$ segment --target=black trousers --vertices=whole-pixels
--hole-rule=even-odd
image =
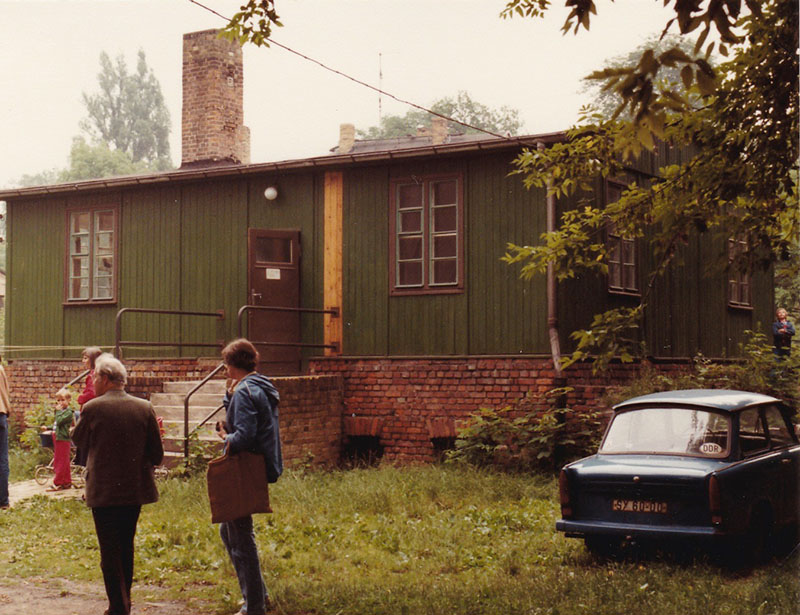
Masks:
[[[101,555],[100,563],[109,604],[107,615],[129,615],[131,607],[130,595],[133,577],[134,559],[134,539],[141,506],[134,506],[93,507],[92,512]]]

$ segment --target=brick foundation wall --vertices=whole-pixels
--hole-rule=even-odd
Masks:
[[[331,467],[339,463],[342,443],[343,387],[341,376],[304,376],[300,377],[277,377],[272,379],[281,396],[279,409],[282,449],[285,463],[288,467],[298,462]]]
[[[287,465],[299,461],[312,461],[316,464],[331,465],[336,463],[349,436],[368,436],[379,439],[386,460],[399,463],[428,462],[436,458],[434,440],[455,436],[455,427],[482,406],[498,408],[514,404],[529,393],[546,405],[544,394],[555,386],[555,373],[550,360],[543,358],[473,357],[421,358],[361,358],[319,357],[310,361],[310,376],[274,378],[282,399],[280,409],[284,454]],[[14,413],[20,414],[39,402],[42,396],[51,399],[58,388],[82,372],[78,360],[12,360],[7,369]],[[162,390],[163,381],[200,380],[218,364],[216,359],[132,359],[124,361],[129,373],[129,393],[145,398]],[[573,388],[567,399],[568,406],[578,411],[598,409],[607,388],[625,383],[639,371],[639,364],[614,365],[602,375],[593,375],[589,365],[575,365],[565,372],[566,385]],[[675,371],[687,368],[683,363],[658,365],[659,370]]]
[[[541,398],[543,408],[546,403],[544,394],[555,386],[555,374],[551,360],[543,358],[467,357],[445,358],[372,358],[350,359],[338,356],[313,359],[309,368],[312,373],[328,373],[342,375],[344,386],[345,436],[379,436],[386,460],[403,463],[432,461],[436,455],[433,439],[455,434],[455,426],[481,407],[499,408],[512,405],[528,394]],[[573,366],[565,372],[566,385],[575,388],[568,397],[567,404],[578,411],[599,409],[603,395],[608,387],[624,383],[636,374],[639,368],[637,364],[614,365],[603,375],[593,375],[589,365]],[[681,369],[681,365],[667,365],[664,369]]]
[[[300,461],[329,466],[338,464],[341,449],[343,405],[343,384],[340,376],[275,377],[273,380],[282,397],[279,409],[284,458],[287,466]],[[20,420],[28,410],[45,398],[52,403],[56,391],[84,370],[79,360],[12,360],[6,369],[10,385],[12,411]],[[124,363],[128,372],[127,392],[138,397],[149,399],[151,394],[163,391],[163,382],[201,380],[219,364],[218,359],[124,359]],[[83,380],[76,385],[76,390],[83,390]]]
[[[9,381],[12,410],[15,414],[22,415],[30,408],[39,403],[42,398],[52,401],[56,391],[84,371],[80,360],[15,359],[10,361],[6,369]],[[127,359],[123,361],[128,372],[128,384],[125,389],[131,394],[148,400],[153,392],[163,392],[163,381],[181,381],[202,379],[219,364],[219,359],[205,359],[188,358],[184,359]],[[84,379],[73,385],[77,391],[83,391]]]

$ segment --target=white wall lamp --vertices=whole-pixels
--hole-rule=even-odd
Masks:
[[[278,190],[276,186],[270,184],[264,191],[264,197],[269,201],[274,201],[278,196]]]

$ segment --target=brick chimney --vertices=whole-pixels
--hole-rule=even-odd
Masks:
[[[183,40],[182,168],[210,166],[229,164],[248,164],[250,160],[250,138],[249,129],[243,125],[243,68],[242,49],[239,44],[218,37],[218,29],[184,34]]]
[[[432,119],[431,129],[432,145],[440,145],[446,142],[448,134],[447,120],[442,117],[434,116]]]
[[[346,154],[352,152],[355,142],[355,128],[354,124],[349,123],[340,124],[340,134],[337,154]]]

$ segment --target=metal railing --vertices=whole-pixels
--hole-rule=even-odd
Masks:
[[[201,427],[223,407],[221,404],[198,425],[190,433],[189,428],[189,406],[190,398],[203,386],[210,380],[221,370],[225,367],[224,363],[220,363],[219,365],[185,395],[184,400],[184,454],[185,458],[189,458],[189,441],[190,435],[197,431]]]
[[[260,311],[270,311],[298,313],[330,314],[333,318],[338,318],[340,314],[339,308],[328,308],[324,309],[269,306],[243,305],[239,310],[237,314],[237,329],[238,337],[243,337],[243,318],[247,311],[253,310]],[[296,342],[274,342],[249,340],[252,342],[260,345],[280,347],[309,348],[325,348],[334,350],[334,352],[339,352],[340,348],[339,342],[335,342],[330,344],[320,344]]]
[[[136,346],[145,347],[149,346],[168,347],[176,347],[180,349],[186,346],[197,347],[206,347],[221,348],[221,342],[212,343],[192,342],[168,342],[136,341],[122,340],[122,316],[126,313],[144,313],[174,315],[199,316],[220,318],[224,320],[225,316],[224,310],[219,310],[215,312],[207,312],[138,308],[122,308],[116,313],[115,324],[115,356],[120,359],[122,358],[122,346]]]
[[[83,379],[83,378],[89,374],[91,370],[85,370],[66,384],[65,384],[63,388],[65,388],[69,387]]]
[[[223,405],[216,408],[190,431],[189,426],[189,405],[191,396],[210,380],[225,366],[222,362],[198,384],[189,391],[184,398],[184,454],[188,459],[190,437],[217,414]],[[313,308],[303,308],[268,306],[244,305],[237,312],[237,337],[243,337],[243,319],[245,314],[251,310],[303,313],[330,314],[334,318],[339,318],[340,312],[338,308],[319,309]],[[319,344],[296,342],[265,342],[257,340],[249,340],[255,344],[280,347],[313,348],[327,348],[338,352],[341,346],[338,342],[330,344]]]

